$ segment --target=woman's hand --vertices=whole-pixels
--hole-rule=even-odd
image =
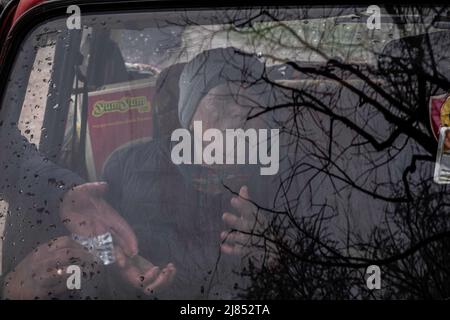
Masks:
[[[83,270],[83,274],[96,274],[102,263],[97,260],[80,245],[68,237],[60,237],[41,245],[28,255],[17,265],[15,269],[5,276],[4,291],[4,298],[9,299],[46,299],[57,298],[68,291],[67,284],[67,280],[70,275],[65,272],[69,265],[78,265]]]
[[[223,222],[232,230],[223,231],[221,234],[222,245],[221,243],[221,251],[226,254],[245,257],[260,265],[266,261],[272,264],[275,256],[274,245],[270,239],[266,239],[266,235],[268,227],[267,217],[251,202],[247,186],[241,186],[239,196],[231,198],[231,206],[237,211],[237,215],[226,211],[222,216]]]
[[[124,280],[135,288],[140,290],[147,295],[153,295],[164,289],[170,285],[175,277],[176,271],[174,264],[170,263],[162,268],[154,265],[144,258],[138,255],[132,258],[125,255],[120,248],[116,248],[116,258],[118,271]]]
[[[66,193],[60,207],[60,216],[63,223],[71,233],[86,237],[93,237],[110,231],[113,236],[115,242],[122,248],[126,255],[132,257],[138,253],[138,244],[137,239],[132,229],[116,210],[109,205],[103,197],[106,194],[108,185],[103,182],[92,182],[83,184],[75,187]]]

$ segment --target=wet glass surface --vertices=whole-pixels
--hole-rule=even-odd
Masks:
[[[0,220],[5,229],[1,240],[3,297],[17,299],[49,298],[202,299],[265,298],[269,299],[444,298],[449,296],[448,185],[434,181],[440,127],[449,127],[447,104],[450,70],[448,8],[381,7],[380,29],[368,28],[366,7],[293,7],[272,9],[187,11],[97,14],[84,16],[81,30],[67,30],[64,18],[36,27],[23,42],[4,95],[0,115]],[[376,292],[368,291],[363,276],[368,265],[382,265],[384,287]],[[81,266],[83,274],[80,290],[67,289],[65,271],[69,265]],[[113,243],[106,250],[108,264],[86,245],[109,234]]]

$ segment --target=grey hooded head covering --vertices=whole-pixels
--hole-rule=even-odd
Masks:
[[[255,55],[246,53],[231,47],[208,50],[201,53],[185,65],[180,77],[179,83],[180,93],[178,104],[178,112],[180,123],[184,128],[188,128],[194,114],[201,99],[213,88],[221,84],[236,83],[253,88],[253,86],[257,87],[257,84],[263,82],[262,78],[265,71],[265,66]]]

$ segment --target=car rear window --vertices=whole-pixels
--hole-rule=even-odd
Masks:
[[[83,281],[81,291],[49,289],[48,297],[233,299],[238,298],[374,298],[445,297],[449,295],[447,265],[450,255],[446,237],[449,227],[447,190],[450,179],[450,142],[446,140],[449,121],[450,36],[447,7],[382,7],[370,12],[364,5],[227,9],[82,13],[81,29],[68,29],[65,16],[36,26],[23,41],[5,88],[0,115],[0,144],[2,148],[0,179],[2,243],[2,281],[16,285],[28,258],[40,246],[65,236],[85,247],[98,261],[98,272]],[[163,267],[172,264],[177,272],[162,288],[148,293],[149,281],[129,281],[127,270],[119,265],[120,229],[92,232],[85,220],[75,225],[74,210],[91,219],[88,204],[72,203],[68,219],[65,215],[66,195],[100,182],[108,184],[88,193],[120,217],[136,237],[139,251],[126,262],[143,274],[148,265]],[[364,276],[368,265],[381,266],[384,286],[374,293],[367,288]],[[86,241],[102,235],[107,247],[90,251]],[[34,279],[22,286],[25,293],[28,285],[38,287],[42,284]]]

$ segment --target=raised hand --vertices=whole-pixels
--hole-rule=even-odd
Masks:
[[[65,194],[60,209],[60,216],[67,229],[72,233],[86,237],[93,237],[107,232],[111,232],[115,241],[123,250],[125,254],[131,257],[138,253],[138,243],[135,235],[132,229],[119,213],[106,202],[103,197],[107,191],[108,185],[103,182],[92,182],[77,186]]]
[[[251,202],[247,186],[242,186],[239,192],[239,196],[233,197],[230,202],[232,207],[237,211],[237,215],[226,211],[222,217],[223,221],[230,229],[222,232],[220,236],[222,241],[221,249],[224,254],[236,255],[253,259],[253,262],[261,263],[265,258],[270,257],[273,261],[273,251],[267,251],[268,248],[273,247],[272,243],[264,238],[265,233],[268,225],[268,222],[263,212],[259,211],[257,207]]]

